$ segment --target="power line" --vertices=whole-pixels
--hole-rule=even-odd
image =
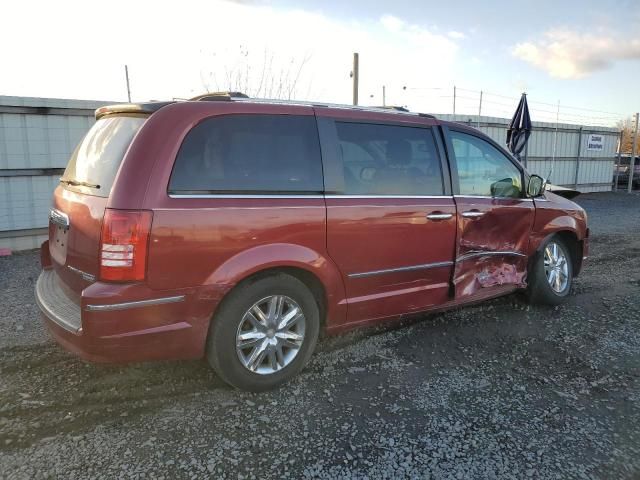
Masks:
[[[628,117],[621,114],[595,115],[585,115],[574,110],[570,110],[561,104],[560,116],[560,120],[566,123],[587,123],[596,125],[612,127],[618,122]],[[511,115],[513,111],[512,106],[505,103],[483,98],[483,102],[488,105],[489,113],[498,114]],[[456,96],[458,107],[456,113],[466,112],[471,114],[470,110],[475,109],[480,99],[464,95],[462,96]],[[546,109],[536,105],[530,105],[530,109],[532,116],[541,121],[555,121],[556,112]],[[451,99],[452,95],[441,95],[436,97],[439,100],[443,100]],[[419,96],[424,100],[434,97]],[[589,112],[589,109],[585,109],[584,112]]]
[[[605,127],[614,127],[616,123],[630,116],[619,112],[614,112],[562,104],[559,111],[557,110],[558,104],[534,100],[529,100],[530,110],[534,121],[559,122],[570,124],[586,124]],[[448,109],[439,103],[453,100],[457,103],[455,114],[462,115],[477,115],[480,96],[481,91],[467,88],[461,88],[456,85],[455,89],[451,87],[419,87],[403,86],[403,91],[410,91],[411,101],[429,102],[439,102],[434,107],[443,112]],[[512,113],[519,98],[501,94],[490,92],[482,90],[483,97],[482,102],[487,105],[487,110],[490,116],[504,116],[508,118]],[[408,98],[403,97],[403,103],[407,103]],[[499,99],[505,99],[513,101],[513,103],[507,102]],[[549,110],[548,106],[555,107],[553,111]]]
[[[582,107],[577,107],[563,104],[562,107],[564,109],[572,109],[579,110],[588,111],[613,115],[628,117],[629,115],[618,112],[612,112],[586,108]],[[482,90],[484,95],[490,95],[517,101],[520,98],[495,93]],[[556,107],[558,104],[531,100],[527,102],[531,104],[533,103]],[[480,90],[475,90],[462,88],[456,86],[457,89],[480,94]]]

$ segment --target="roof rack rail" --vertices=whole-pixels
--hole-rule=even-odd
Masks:
[[[280,105],[293,105],[313,107],[333,108],[382,113],[380,112],[396,114],[416,116],[428,118],[437,118],[433,115],[409,111],[407,108],[400,106],[390,106],[376,107],[362,106],[310,101],[290,100],[259,98],[253,98],[241,92],[213,92],[197,96],[188,100],[193,101],[228,101],[254,103]]]
[[[416,114],[421,117],[428,118],[436,118],[435,115],[417,112],[412,112],[405,107],[401,106],[389,105],[391,106],[378,106],[373,108],[381,109],[387,111],[392,111],[401,113],[405,113]]]
[[[382,106],[378,106],[374,107],[377,108],[387,110],[392,110],[404,112],[409,112],[409,111],[406,107],[400,106],[388,105],[384,105]]]
[[[241,98],[248,99],[249,96],[241,92],[223,91],[225,92],[212,92],[203,94],[189,99],[191,101],[230,101],[234,99]]]
[[[290,100],[270,99],[241,97],[234,97],[230,99],[235,102],[261,103],[268,104],[293,105],[342,109],[383,113],[417,116],[429,118],[436,118],[435,116],[417,112],[412,112],[403,107],[386,107],[366,106],[339,104],[325,102]]]

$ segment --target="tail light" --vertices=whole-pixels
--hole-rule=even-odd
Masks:
[[[148,244],[153,214],[149,211],[141,211],[106,209],[103,221],[100,249],[100,279],[110,281],[137,281],[144,280],[145,276]]]

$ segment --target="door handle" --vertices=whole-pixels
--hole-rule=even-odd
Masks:
[[[444,220],[452,218],[453,215],[449,213],[433,213],[426,215],[426,218],[433,221]]]
[[[482,217],[485,213],[486,212],[481,212],[477,210],[471,210],[462,213],[462,216],[466,218],[477,218]]]

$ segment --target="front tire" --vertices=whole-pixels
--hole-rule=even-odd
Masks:
[[[549,305],[560,305],[570,293],[573,279],[573,261],[570,250],[564,240],[556,235],[547,240],[540,250],[536,254],[530,266],[527,294],[530,302]]]
[[[227,383],[239,389],[258,392],[275,388],[286,382],[298,373],[307,363],[316,345],[320,327],[320,314],[316,299],[303,282],[288,274],[281,273],[248,281],[233,290],[224,301],[212,321],[207,346],[207,359],[218,375]]]

